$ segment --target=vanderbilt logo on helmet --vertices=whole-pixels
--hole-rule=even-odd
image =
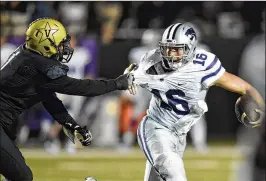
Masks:
[[[193,28],[189,28],[186,32],[185,35],[189,37],[191,41],[192,40],[198,38],[196,37],[196,33]]]
[[[49,37],[51,30],[45,30],[46,37]]]
[[[58,30],[59,32],[59,29],[52,29],[49,23],[48,21],[45,25],[45,27],[41,28],[39,28],[36,34],[37,37],[40,32],[41,36],[41,39],[40,37],[39,43],[40,43],[48,39],[50,39],[54,42],[55,42],[54,35]]]

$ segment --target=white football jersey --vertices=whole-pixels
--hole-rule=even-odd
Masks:
[[[192,125],[194,125],[208,109],[205,100],[206,93],[209,86],[211,84],[221,76],[225,71],[216,55],[203,50],[197,50],[194,59],[184,66],[175,71],[167,72],[163,69],[161,62],[160,49],[155,49],[146,53],[142,58],[137,68],[133,71],[135,79],[135,83],[148,90],[153,93],[147,114],[149,116],[161,124],[170,128],[173,128],[179,132],[185,133],[189,131]]]

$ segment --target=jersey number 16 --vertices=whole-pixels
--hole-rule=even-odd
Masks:
[[[176,89],[172,89],[168,90],[165,94],[168,103],[165,103],[163,100],[161,95],[159,91],[153,88],[151,92],[161,99],[161,107],[170,111],[174,111],[176,114],[181,115],[186,115],[190,113],[189,106],[188,107],[188,102],[182,99],[175,97],[175,95],[179,96],[180,97],[185,97],[185,93],[183,91]],[[183,109],[183,110],[178,109],[177,106],[177,105],[181,105]]]

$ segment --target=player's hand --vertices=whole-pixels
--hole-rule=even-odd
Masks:
[[[78,139],[84,147],[85,146],[89,146],[91,143],[92,139],[92,135],[90,131],[85,127],[87,126],[83,127],[79,127],[81,126],[77,127],[76,126],[74,133],[75,137],[78,138]]]
[[[260,115],[258,119],[254,121],[250,122],[250,124],[251,124],[253,128],[260,126],[263,121],[265,117],[265,113],[261,110],[259,109],[255,109],[255,113],[256,112]]]
[[[132,83],[132,85],[127,87],[129,88],[128,89],[129,93],[135,95],[137,90],[137,88],[136,84]]]
[[[66,135],[74,144],[75,142],[75,138],[76,138],[80,141],[83,146],[89,146],[91,144],[92,138],[91,132],[85,127],[83,127],[79,126],[76,122],[72,121],[67,121],[63,126],[63,130]]]
[[[130,66],[125,69],[124,74],[125,74],[129,73],[137,67],[137,64],[135,63],[133,63],[129,65]]]
[[[134,75],[131,73],[126,73],[128,74],[121,75],[117,78],[115,79],[116,85],[117,90],[126,90],[131,86],[132,86],[134,79]]]
[[[258,127],[261,125],[265,118],[265,106],[263,105],[258,105],[258,103],[251,97],[247,95],[245,95],[237,99],[235,106],[236,115],[239,121],[248,127],[254,127],[252,128]]]
[[[130,93],[131,94],[135,95],[137,90],[137,88],[136,83],[135,85],[133,81],[132,85],[128,86],[128,90]],[[132,71],[137,67],[137,64],[135,63],[131,64],[130,65],[130,66],[125,69],[124,74],[130,73]]]

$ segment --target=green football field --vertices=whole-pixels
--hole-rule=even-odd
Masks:
[[[65,153],[62,153],[57,156],[52,156],[46,153],[41,149],[22,149],[28,164],[32,169],[34,174],[34,181],[84,181],[84,178],[91,175],[99,181],[143,181],[145,159],[139,148],[136,148],[129,153],[120,153],[114,150],[89,148],[80,150],[78,155],[70,156]],[[233,161],[240,159],[240,155],[230,146],[212,146],[209,153],[205,155],[197,154],[191,147],[187,147],[184,157],[184,160],[188,181],[228,181],[232,173],[232,167]]]

